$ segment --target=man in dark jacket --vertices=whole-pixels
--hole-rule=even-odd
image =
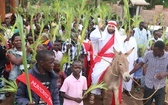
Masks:
[[[37,62],[31,70],[29,70],[29,73],[44,85],[49,91],[51,95],[52,104],[55,105],[60,105],[59,98],[59,91],[57,85],[57,77],[53,70],[54,64],[54,53],[52,51],[46,50],[42,50],[37,53],[36,58]],[[47,105],[45,101],[38,95],[33,91],[32,90],[32,95],[33,103],[30,103],[28,96],[27,87],[23,82],[19,82],[18,86],[18,90],[17,90],[15,98],[18,105]]]

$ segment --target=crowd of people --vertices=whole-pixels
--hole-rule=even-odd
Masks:
[[[29,79],[36,78],[30,82],[32,93],[33,102],[29,101],[27,87],[23,78],[24,78],[23,53],[21,49],[22,44],[20,35],[16,26],[13,28],[16,18],[14,14],[9,18],[5,18],[1,25],[5,27],[5,30],[0,30],[5,40],[0,39],[0,77],[4,77],[10,81],[18,80],[18,89],[15,95],[15,103],[19,105],[83,105],[84,93],[91,85],[99,83],[100,77],[110,64],[107,62],[111,62],[115,57],[113,50],[113,48],[124,53],[133,48],[134,48],[133,52],[128,56],[130,77],[134,78],[143,86],[144,92],[144,98],[149,97],[157,88],[158,90],[148,102],[144,101],[144,105],[151,105],[154,99],[156,105],[164,105],[166,78],[168,75],[168,54],[165,48],[166,43],[163,42],[164,38],[162,29],[151,31],[147,29],[146,23],[140,22],[138,27],[133,28],[130,30],[123,29],[122,22],[110,21],[105,22],[102,19],[98,18],[98,24],[96,24],[93,18],[90,19],[88,28],[86,32],[86,36],[84,39],[82,44],[79,43],[81,39],[80,37],[82,30],[84,18],[75,18],[71,26],[71,34],[69,39],[64,39],[56,36],[55,40],[51,39],[50,33],[52,28],[57,21],[46,24],[42,30],[42,34],[40,36],[40,27],[38,24],[39,19],[43,17],[38,14],[34,16],[33,23],[33,29],[30,28],[30,17],[23,20],[25,32],[26,44],[25,46],[26,50],[29,73],[32,77]],[[131,79],[129,82],[121,82],[119,94],[123,92],[129,96],[129,93],[134,86],[136,92],[140,90],[137,85],[132,86],[133,83]],[[95,95],[101,95],[101,89],[95,89],[90,92],[89,101],[92,105],[94,102]],[[37,45],[35,60],[32,60],[32,56],[34,49],[32,46],[37,42],[39,37],[41,37],[40,43]],[[64,25],[59,26],[59,36],[65,36],[66,30]],[[11,63],[12,67],[10,71],[6,70],[7,65]],[[5,96],[4,93],[0,94],[0,99],[3,100]],[[0,88],[3,88],[4,84],[1,80]],[[44,93],[39,94],[38,90]],[[120,97],[119,102],[123,101]],[[35,35],[32,35],[32,29],[33,31]],[[159,83],[161,85],[157,87]],[[38,88],[37,90],[33,88]],[[112,102],[113,105],[116,104]]]

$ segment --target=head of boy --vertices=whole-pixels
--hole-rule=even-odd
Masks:
[[[41,50],[47,50],[47,46],[43,44],[39,44],[37,47],[36,51],[39,52]]]
[[[73,75],[77,76],[81,74],[80,73],[82,70],[82,65],[81,61],[75,60],[72,65],[72,69]]]
[[[61,42],[56,40],[53,44],[52,47],[53,50],[58,51],[60,48],[61,50]]]
[[[60,61],[59,60],[55,60],[54,63],[54,69],[53,69],[56,73],[60,72]]]
[[[84,55],[81,54],[78,59],[82,64],[82,67],[84,67]]]
[[[54,59],[55,57],[53,52],[49,50],[39,50],[41,51],[37,52],[36,57],[37,65],[37,69],[40,71],[47,72],[51,72],[53,70],[54,66]]]

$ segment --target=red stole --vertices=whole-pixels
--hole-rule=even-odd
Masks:
[[[99,55],[95,57],[94,61],[91,65],[91,68],[89,72],[88,79],[88,86],[92,85],[91,84],[91,75],[93,71],[94,66],[96,63],[101,61],[101,57],[103,56],[104,57],[109,57],[113,58],[114,56],[114,54],[112,53],[106,53],[105,55],[105,53],[114,43],[115,35],[113,35],[101,50],[98,54]],[[119,98],[118,96],[119,100],[120,104],[122,101],[122,81],[120,82],[119,91]],[[114,92],[113,94],[112,101],[111,105],[115,105],[115,103]],[[103,74],[104,76],[105,72],[103,72],[99,79],[100,82],[103,78]]]
[[[94,66],[96,63],[101,61],[101,57],[104,56],[105,57],[109,57],[113,58],[114,56],[114,54],[112,53],[105,54],[105,53],[114,43],[114,38],[115,40],[114,36],[115,36],[114,34],[104,46],[98,54],[99,55],[95,57],[95,60],[94,58],[92,65],[91,63],[91,67],[88,75],[88,86],[92,85],[91,84],[91,75],[93,71]]]
[[[122,79],[120,79],[119,90],[118,94],[118,98],[119,100],[118,99],[120,105],[122,102]],[[113,92],[112,97],[112,101],[111,105],[115,105],[115,97]]]
[[[93,62],[93,50],[91,41],[87,41],[89,42],[83,42],[84,47],[86,51],[87,52],[90,54],[89,58],[90,56],[90,60],[89,62],[86,55],[84,58],[84,65],[86,69],[86,74],[87,78],[88,78],[90,67]]]
[[[48,89],[38,80],[33,76],[30,74],[29,75],[30,85],[30,89],[35,93],[47,103],[47,105],[53,105],[51,95]],[[21,73],[21,75],[17,77],[17,80],[25,84],[26,86],[26,77],[24,72],[22,75]]]

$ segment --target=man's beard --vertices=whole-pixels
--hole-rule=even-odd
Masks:
[[[107,30],[109,34],[114,34],[115,32],[115,30]]]

